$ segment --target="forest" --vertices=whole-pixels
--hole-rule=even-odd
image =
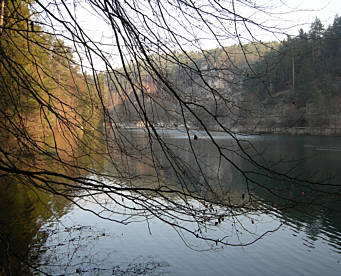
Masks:
[[[312,23],[307,33],[301,28],[297,36],[293,36],[279,42],[261,42],[230,46],[199,52],[178,53],[174,62],[165,56],[155,56],[150,57],[163,71],[185,100],[195,104],[202,119],[209,118],[211,113],[219,117],[222,124],[243,129],[254,126],[263,127],[329,127],[336,128],[340,127],[341,119],[339,115],[341,98],[338,92],[341,86],[340,56],[341,42],[341,17],[335,16],[333,24],[325,28],[318,18]],[[154,98],[160,98],[156,104],[149,98],[147,108],[154,121],[171,126],[182,124],[180,111],[167,95],[167,89],[141,68],[142,78],[147,90],[146,94],[152,94]],[[126,114],[122,121],[126,124],[136,124],[140,119],[134,112],[133,105],[137,102],[118,97],[114,82],[110,82],[109,87],[113,100],[109,104],[109,110],[113,113]],[[205,124],[213,128],[218,128],[219,123],[205,120]],[[189,119],[190,127],[201,127],[193,122]],[[132,72],[137,71],[133,63],[131,67]],[[204,102],[206,108],[201,108]]]
[[[3,1],[5,7],[0,37],[0,123],[1,130],[0,135],[2,146],[2,155],[10,160],[22,156],[45,153],[56,157],[71,150],[73,145],[86,138],[88,133],[99,127],[103,122],[103,116],[99,110],[99,100],[95,100],[96,86],[100,86],[103,93],[105,93],[103,78],[100,74],[95,78],[83,70],[79,64],[75,62],[75,55],[70,46],[66,45],[64,41],[39,24],[30,8],[34,1]]]
[[[254,64],[253,70],[248,72],[250,77],[244,79],[244,85],[247,91],[257,93],[262,99],[266,98],[269,94],[291,89],[299,107],[305,105],[310,99],[319,102],[329,97],[336,96],[339,90],[338,82],[341,75],[341,66],[339,62],[341,55],[341,17],[336,16],[332,25],[325,28],[322,23],[318,18],[312,23],[308,32],[300,29],[298,35],[294,37],[288,37],[285,41],[281,42],[278,48],[272,50]]]
[[[272,126],[301,127],[339,128],[341,124],[340,115],[340,107],[341,69],[340,64],[341,50],[341,17],[335,16],[333,23],[325,28],[317,17],[307,33],[301,29],[296,37],[289,37],[284,41],[280,43],[278,48],[272,50],[254,64],[252,70],[248,70],[243,81],[243,86],[249,98],[253,97],[259,104],[254,104],[255,113],[263,113],[263,118],[259,118],[259,124],[268,127]]]

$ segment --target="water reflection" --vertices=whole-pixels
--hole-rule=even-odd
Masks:
[[[1,177],[0,182],[1,187],[0,194],[0,257],[1,275],[29,275],[32,268],[37,263],[41,263],[41,253],[48,250],[43,246],[51,232],[48,230],[44,229],[45,226],[66,214],[70,209],[70,202],[66,200],[38,190],[15,178],[7,177]]]
[[[171,187],[205,197],[213,203],[212,208],[220,212],[218,203],[224,202],[239,207],[239,211],[226,213],[223,221],[216,225],[218,219],[205,223],[199,230],[213,237],[225,236],[230,243],[246,242],[256,240],[269,230],[279,230],[261,240],[257,243],[240,251],[224,248],[212,241],[202,241],[185,232],[178,232],[149,215],[141,214],[131,218],[142,222],[124,226],[101,220],[83,212],[63,199],[59,199],[18,184],[9,186],[12,191],[3,189],[0,193],[1,212],[0,216],[2,244],[1,263],[3,274],[15,266],[22,266],[22,274],[27,274],[33,269],[24,265],[24,261],[51,275],[72,274],[97,275],[160,275],[164,273],[172,275],[208,275],[213,273],[219,275],[246,275],[252,270],[252,275],[281,274],[280,268],[286,266],[288,274],[310,275],[320,273],[337,276],[341,250],[341,227],[339,190],[334,187],[305,185],[296,181],[275,180],[260,169],[253,167],[249,161],[238,156],[239,152],[231,152],[237,148],[230,138],[217,136],[217,140],[233,163],[244,170],[250,170],[250,175],[256,183],[246,182],[241,173],[229,162],[220,159],[216,147],[197,132],[198,139],[191,142],[185,136],[167,132],[168,153],[181,163],[181,168],[167,159],[159,145],[153,145],[153,152],[149,150],[149,139],[140,131],[131,131],[132,148],[144,154],[125,156],[112,156],[123,161],[121,166],[129,169],[129,175],[144,176],[130,184],[156,187],[166,183]],[[324,179],[339,184],[341,179],[338,170],[339,153],[335,149],[341,148],[341,143],[338,138],[312,137],[286,137],[264,136],[260,137],[244,137],[246,146],[251,139],[256,148],[252,153],[254,158],[278,171],[284,171],[296,178]],[[124,213],[132,215],[125,208],[100,197],[81,199],[78,204],[102,214],[106,211],[95,204],[103,201],[103,205],[110,210],[116,210],[116,215],[108,213],[108,217],[115,218]],[[200,208],[201,202],[188,198],[187,203]],[[210,253],[193,253],[197,250],[210,249]],[[110,162],[102,166],[112,171]],[[124,201],[125,207],[135,203]],[[17,181],[3,178],[4,184],[9,181]],[[117,196],[115,200],[121,203],[121,197]],[[6,251],[9,246],[13,254]],[[151,193],[150,200],[156,200]]]
[[[149,136],[138,130],[134,130],[126,133],[131,141],[136,141],[132,148],[137,148],[141,151],[124,160],[123,166],[129,168],[132,175],[137,176],[143,176],[153,183],[162,181],[179,190],[185,190],[201,196],[213,196],[225,201],[228,197],[235,200],[241,199],[242,194],[246,192],[246,188],[239,184],[240,176],[238,172],[230,162],[220,158],[217,149],[208,138],[201,133],[191,133],[192,142],[188,138],[185,132],[169,131],[162,133],[167,145],[163,148],[157,143],[153,144],[152,150],[149,149],[150,140]],[[215,137],[222,143],[225,149],[236,150],[235,142],[222,135]],[[228,153],[230,159],[235,165],[240,167],[241,160],[235,153]],[[199,139],[193,140],[194,135],[198,135]]]
[[[285,161],[276,164],[276,167],[288,172],[297,177],[310,179],[311,182],[318,181],[327,183],[331,183],[336,186],[310,184],[303,185],[294,181],[290,182],[278,182],[265,179],[264,184],[270,190],[264,189],[258,186],[252,188],[252,192],[266,204],[267,208],[276,206],[276,215],[285,225],[289,225],[297,232],[304,232],[306,235],[306,245],[313,248],[316,241],[320,239],[324,240],[333,247],[336,252],[341,252],[340,239],[336,238],[341,231],[341,218],[340,214],[341,202],[340,190],[341,176],[341,172],[339,169],[339,153],[337,149],[341,148],[341,139],[333,137],[283,137],[265,136],[259,143],[261,147],[266,148],[264,156],[267,160],[271,160],[275,163],[276,159],[280,159]],[[320,151],[321,148],[328,149],[332,149],[327,151]]]
[[[336,251],[340,253],[340,241],[336,234],[341,232],[341,218],[339,214],[341,206],[341,197],[339,184],[341,183],[341,173],[339,169],[339,149],[341,149],[341,139],[333,137],[305,137],[283,136],[266,136],[244,137],[245,143],[254,159],[278,172],[282,172],[293,177],[293,180],[272,175],[267,171],[253,165],[248,159],[242,158],[235,152],[236,148],[233,139],[219,135],[214,137],[225,150],[231,162],[245,171],[249,171],[249,177],[257,183],[246,182],[242,175],[231,163],[221,159],[215,146],[204,136],[196,133],[198,139],[189,141],[185,133],[180,134],[169,131],[168,133],[164,133],[170,150],[174,152],[182,166],[185,176],[180,179],[175,171],[171,169],[170,162],[163,155],[160,148],[155,147],[153,153],[163,169],[158,172],[146,162],[139,162],[130,158],[128,165],[135,170],[136,175],[162,176],[170,183],[180,188],[185,183],[187,190],[207,197],[227,201],[236,205],[246,207],[246,203],[251,204],[250,210],[258,210],[262,213],[269,213],[277,217],[281,223],[288,225],[298,232],[304,231],[308,240],[307,246],[311,246],[317,239],[322,238],[332,245]],[[141,131],[135,130],[130,133],[133,139],[142,145],[146,145],[149,140]],[[320,185],[301,183],[295,179],[308,179],[312,182],[331,183],[337,186]],[[208,191],[206,185],[201,185],[207,180],[212,191]],[[252,147],[247,143],[252,142]]]

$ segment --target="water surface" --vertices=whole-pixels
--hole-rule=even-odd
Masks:
[[[7,188],[0,191],[1,203],[0,223],[1,231],[1,264],[4,270],[23,271],[17,275],[30,274],[39,275],[41,271],[50,275],[341,275],[341,233],[340,200],[334,197],[327,201],[319,200],[320,193],[293,183],[279,186],[277,182],[265,178],[264,182],[283,197],[296,200],[299,204],[292,206],[258,186],[251,186],[252,196],[258,200],[259,211],[251,211],[235,217],[226,217],[224,222],[207,230],[211,236],[219,236],[223,233],[227,234],[229,243],[237,245],[244,242],[255,241],[246,246],[224,246],[211,241],[202,240],[151,217],[135,216],[131,218],[132,223],[125,225],[102,219],[61,198],[56,198],[42,193],[38,194],[40,201],[36,200],[37,193],[7,179]],[[331,180],[335,183],[340,184],[339,164],[341,145],[341,139],[333,137],[252,136],[243,138],[247,147],[250,140],[256,148],[253,153],[254,158],[278,171],[285,170],[295,177],[306,177]],[[206,174],[218,191],[227,192],[234,201],[241,201],[246,192],[244,183],[231,164],[219,161],[214,147],[206,135],[201,132],[195,132],[198,138],[192,146],[200,153],[200,161]],[[188,164],[193,164],[194,158],[190,151],[186,133],[168,131],[162,134],[172,146],[172,150]],[[94,202],[106,199],[100,195],[94,198],[78,199],[76,203],[83,208],[98,211],[104,211]],[[130,164],[137,174],[153,175],[153,172],[148,165],[131,160]],[[216,133],[212,137],[228,150],[232,145],[233,138]],[[130,134],[135,137],[136,143],[144,144],[146,140],[142,131],[134,130]],[[247,169],[250,163],[233,155],[232,160],[242,168]],[[172,172],[164,172],[163,175],[172,185],[176,185],[176,178]],[[107,202],[107,208],[121,212],[127,211],[112,202]],[[192,183],[198,183],[203,180],[196,176],[194,169],[188,179]],[[107,213],[110,219],[122,219],[123,215]],[[166,169],[168,163],[160,156],[160,161]],[[261,175],[255,175],[259,182]],[[117,202],[122,199],[116,196]]]

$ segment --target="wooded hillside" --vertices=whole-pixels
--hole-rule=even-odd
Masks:
[[[196,113],[205,124],[214,129],[220,124],[210,119],[212,115],[217,117],[223,126],[240,128],[253,126],[268,127],[341,127],[340,107],[341,99],[340,91],[341,85],[341,17],[336,16],[332,25],[325,28],[318,18],[312,23],[309,32],[304,32],[302,28],[296,37],[289,37],[280,43],[252,43],[241,46],[236,45],[198,52],[192,51],[187,53],[167,55],[150,55],[150,61],[169,82],[161,84],[156,75],[154,79],[150,68],[140,68],[131,62],[129,69],[132,77],[130,81],[124,78],[112,79],[110,86],[110,101],[109,108],[114,117],[123,124],[135,124],[144,120],[136,110],[139,97],[151,118],[152,122],[170,126],[186,124],[195,127],[195,118],[192,125],[189,113],[187,123],[182,120],[181,107],[172,98],[169,86],[177,91],[182,101],[192,104],[196,109]]]

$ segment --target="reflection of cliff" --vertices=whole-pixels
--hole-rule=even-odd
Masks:
[[[246,191],[246,186],[242,184],[240,175],[228,161],[219,158],[219,154],[215,146],[207,139],[202,139],[199,134],[199,139],[192,141],[192,149],[187,139],[183,139],[164,137],[166,144],[163,148],[154,140],[151,144],[153,145],[152,150],[148,149],[147,145],[150,144],[149,137],[141,132],[126,131],[131,141],[134,141],[135,145],[123,161],[122,168],[126,168],[130,172],[130,177],[140,179],[140,185],[154,185],[158,186],[158,180],[165,184],[170,188],[193,193],[195,195],[206,198],[213,201],[224,201],[228,200],[232,201],[236,204],[240,204],[246,199],[243,195]],[[239,161],[235,154],[227,151],[226,155],[238,165]],[[233,147],[232,140],[226,140],[223,146],[227,147]],[[115,160],[120,159],[118,154]]]

